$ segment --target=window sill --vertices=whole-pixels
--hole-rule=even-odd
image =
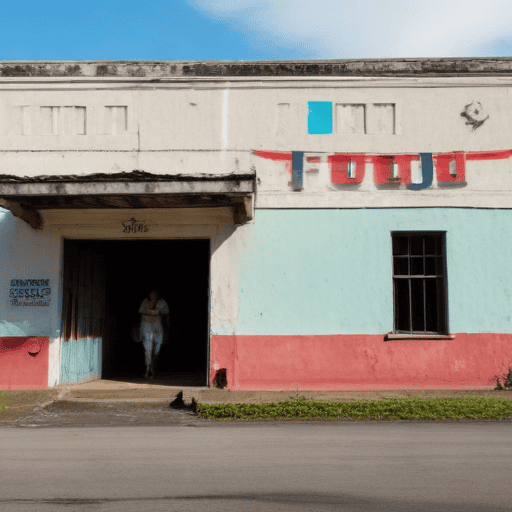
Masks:
[[[390,333],[385,334],[385,341],[392,340],[417,340],[424,339],[443,340],[454,339],[456,335],[452,334],[418,334],[396,333]]]

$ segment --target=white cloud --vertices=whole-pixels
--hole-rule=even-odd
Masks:
[[[512,39],[512,1],[503,0],[315,0],[189,0],[192,5],[211,16],[231,20],[236,24],[245,26],[260,39],[266,39],[283,46],[306,44],[305,58],[350,58],[474,56],[492,46],[493,41]]]

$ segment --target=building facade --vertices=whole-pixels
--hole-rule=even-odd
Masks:
[[[139,347],[130,338],[140,302],[151,288],[157,288],[171,307],[171,339],[158,360],[161,375],[179,383],[181,374],[193,373],[201,385],[213,385],[219,370],[225,370],[229,389],[304,389],[490,387],[512,366],[512,59],[426,59],[301,62],[0,62],[0,388],[41,388],[93,379],[137,375],[142,361]]]

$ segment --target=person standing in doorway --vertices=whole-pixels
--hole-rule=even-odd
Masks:
[[[164,324],[166,328],[165,332],[168,332],[169,322],[169,307],[165,300],[160,297],[158,291],[152,290],[147,298],[144,299],[139,309],[139,314],[141,314],[141,320],[140,333],[145,352],[145,360],[146,370],[145,377],[153,378],[155,373],[155,364],[162,344],[164,340]]]

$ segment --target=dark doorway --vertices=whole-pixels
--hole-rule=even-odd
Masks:
[[[143,344],[132,341],[132,330],[139,319],[138,308],[151,289],[157,289],[170,308],[170,330],[169,343],[162,346],[157,365],[157,374],[154,383],[174,385],[207,385],[208,381],[209,299],[209,270],[210,240],[160,240],[124,241],[94,241],[66,242],[92,247],[103,256],[105,275],[105,310],[102,367],[102,377],[110,379],[140,379],[145,371]]]

